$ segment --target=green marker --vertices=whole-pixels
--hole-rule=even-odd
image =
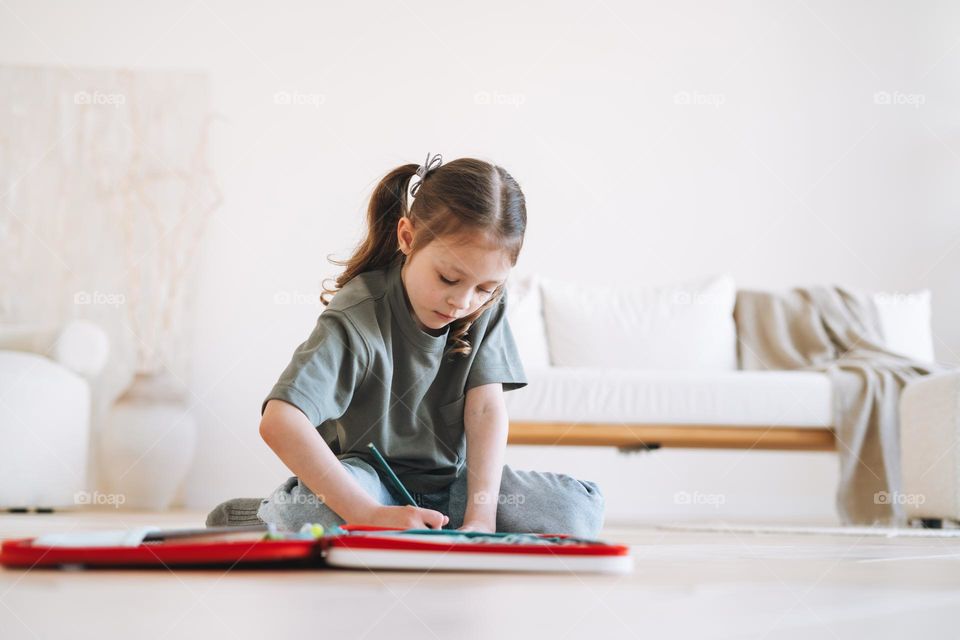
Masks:
[[[371,441],[367,446],[381,467],[387,475],[389,480],[397,491],[400,492],[407,502],[408,505],[414,506],[418,506],[416,502],[412,496],[404,486],[390,467],[385,459],[374,444]]]

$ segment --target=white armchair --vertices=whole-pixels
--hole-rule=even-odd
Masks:
[[[0,509],[53,508],[77,505],[76,493],[86,491],[88,457],[91,425],[91,383],[103,368],[110,350],[106,333],[92,322],[74,319],[60,330],[0,326]]]

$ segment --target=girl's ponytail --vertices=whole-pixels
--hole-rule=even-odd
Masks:
[[[397,235],[398,220],[408,211],[407,191],[410,179],[416,174],[418,164],[407,164],[392,170],[376,186],[368,206],[366,237],[347,261],[330,261],[346,268],[335,280],[335,286],[332,290],[325,286],[320,301],[325,305],[329,304],[330,298],[352,278],[364,272],[384,268],[390,265],[400,253]]]

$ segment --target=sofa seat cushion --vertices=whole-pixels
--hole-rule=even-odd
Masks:
[[[528,370],[529,386],[505,394],[511,421],[554,422],[574,423],[580,422],[648,424],[798,427],[823,428],[832,425],[832,393],[829,379],[824,373],[803,371],[661,371],[564,367],[552,367]]]

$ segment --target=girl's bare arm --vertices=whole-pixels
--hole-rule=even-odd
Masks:
[[[273,399],[267,402],[260,424],[260,435],[290,470],[331,509],[348,523],[378,524],[414,528],[429,526],[437,528],[442,526],[447,517],[436,511],[414,507],[393,507],[381,505],[368,494],[344,467],[307,417],[296,407],[281,400]]]

